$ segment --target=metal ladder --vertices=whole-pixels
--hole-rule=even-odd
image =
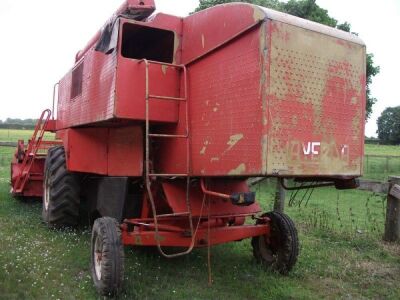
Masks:
[[[191,210],[189,198],[190,170],[190,159],[189,130],[189,115],[187,99],[187,70],[185,65],[181,65],[165,63],[144,59],[140,61],[145,63],[145,68],[146,77],[145,86],[145,100],[146,104],[145,113],[145,177],[147,193],[153,215],[156,241],[159,252],[165,257],[170,258],[184,255],[189,253],[193,250],[195,242],[195,237]],[[150,166],[150,138],[182,138],[186,140],[186,173],[177,174],[157,173],[151,173]],[[185,199],[187,212],[164,214],[157,214],[156,207],[151,189],[151,177],[186,177],[186,192]],[[185,104],[185,134],[177,134],[151,133],[149,116],[150,112],[150,101],[154,99],[169,101],[178,101]],[[178,216],[187,216],[190,227],[191,244],[185,251],[172,254],[168,254],[164,252],[160,244],[158,222],[158,218],[173,217],[177,217]],[[184,82],[184,97],[174,97],[149,94],[149,64],[155,64],[170,67],[183,70]]]
[[[27,182],[30,176],[30,171],[38,151],[43,138],[46,127],[51,115],[51,110],[47,109],[42,112],[42,113],[37,123],[33,134],[29,142],[24,158],[22,162],[21,172],[17,178],[14,186],[13,193],[17,194],[22,193]]]

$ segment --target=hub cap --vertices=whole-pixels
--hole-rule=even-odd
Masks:
[[[50,196],[50,187],[49,180],[48,176],[46,176],[44,188],[45,189],[44,194],[44,202],[45,210],[47,211],[49,206]]]
[[[97,236],[95,241],[94,254],[94,262],[95,272],[97,280],[101,280],[102,272],[102,268],[101,264],[102,260],[102,245],[100,240],[98,236]]]

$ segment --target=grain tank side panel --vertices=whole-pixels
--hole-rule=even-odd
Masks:
[[[75,66],[71,71],[70,71],[60,80],[57,112],[57,129],[61,129],[71,127],[108,120],[113,117],[114,110],[115,88],[115,71],[117,63],[117,57],[115,52],[108,55],[94,50],[94,45]]]
[[[272,20],[269,27],[269,32],[271,44],[269,48],[269,63],[270,73],[268,85],[269,132],[268,136],[267,173],[274,175],[316,176],[323,175],[359,176],[362,171],[363,141],[364,137],[365,85],[365,47],[361,45],[299,27]]]
[[[256,6],[245,3],[229,3],[216,6],[196,13],[185,18],[183,22],[183,41],[182,62],[185,64],[200,57],[241,33],[264,20],[265,14]]]
[[[262,96],[264,87],[263,72],[263,50],[265,38],[264,25],[259,25],[217,51],[209,55],[190,66],[189,71],[190,92],[189,96],[190,106],[192,140],[191,144],[193,173],[197,175],[207,175],[211,176],[224,175],[247,175],[260,174],[262,170],[262,160],[261,156],[263,123]]]

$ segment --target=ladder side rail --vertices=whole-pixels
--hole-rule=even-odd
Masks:
[[[21,172],[16,180],[15,187],[15,192],[22,192],[28,178],[29,173],[32,166],[44,134],[46,126],[51,115],[51,110],[47,109],[42,112],[42,113],[37,123],[33,134],[29,143],[22,163]],[[39,138],[37,136],[39,129],[40,131]]]
[[[188,254],[194,249],[196,232],[194,232],[192,215],[190,206],[189,195],[190,180],[189,173],[187,173],[186,194],[186,205],[188,209],[188,216],[191,234],[191,242],[189,247],[185,251],[172,254],[165,253],[162,248],[159,237],[159,227],[156,208],[151,188],[150,176],[155,174],[150,174],[150,130],[149,109],[150,111],[149,102],[151,96],[149,92],[149,66],[150,62],[146,59],[140,61],[145,63],[145,103],[146,101],[145,110],[145,177],[147,193],[153,216],[155,236],[156,244],[159,252],[163,257],[172,258]],[[189,132],[188,121],[188,106],[186,101],[185,103],[185,111],[186,133],[188,137]],[[187,82],[186,78],[187,74],[185,66],[179,66],[184,68],[184,86],[185,100],[187,97]],[[189,165],[190,161],[189,156],[189,143],[187,140],[187,172],[190,168]],[[157,62],[157,64],[163,65],[163,63]],[[200,218],[197,227],[197,229],[200,223]],[[168,66],[173,64],[164,64]],[[164,174],[157,174],[162,176]]]

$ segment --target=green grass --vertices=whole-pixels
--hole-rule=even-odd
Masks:
[[[396,156],[400,156],[400,147],[399,145],[395,146],[391,145],[379,145],[369,144],[365,144],[365,154],[368,155],[380,155],[385,156],[389,155]]]
[[[7,141],[17,142],[17,141],[22,139],[26,142],[30,139],[33,133],[33,130],[27,130],[7,129],[0,129],[0,142]],[[54,136],[54,134],[46,132],[44,136],[44,137],[48,139],[52,139]]]
[[[157,254],[139,249],[126,247],[125,276],[125,285],[120,298],[125,299],[319,299],[353,298],[400,299],[398,284],[400,277],[400,245],[383,243],[381,239],[384,223],[385,199],[369,192],[353,190],[342,191],[327,188],[315,190],[309,200],[300,193],[289,208],[289,193],[285,211],[296,221],[300,236],[301,250],[298,263],[288,277],[264,271],[253,259],[249,240],[212,247],[212,268],[213,286],[207,287],[207,253],[205,249],[196,250],[188,256],[170,260],[162,258]],[[90,229],[85,227],[72,231],[61,231],[49,230],[41,221],[41,201],[23,201],[12,198],[9,194],[9,161],[15,149],[0,147],[0,299],[98,299],[90,277],[89,266]],[[254,187],[264,210],[271,210],[275,183],[272,179]]]
[[[364,170],[364,178],[385,181],[387,180],[388,176],[393,175],[400,174],[400,146],[378,145],[366,144],[365,147]],[[382,157],[374,157],[369,155],[379,155]],[[390,157],[392,156],[398,156],[396,157]]]

